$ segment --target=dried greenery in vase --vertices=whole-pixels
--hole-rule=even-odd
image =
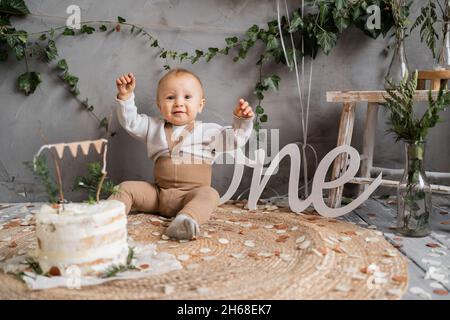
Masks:
[[[421,237],[426,236],[431,232],[430,221],[432,210],[432,198],[431,186],[427,178],[424,168],[425,140],[430,128],[434,127],[440,120],[439,114],[446,109],[450,102],[450,92],[442,85],[435,99],[431,90],[428,94],[428,108],[421,117],[417,117],[414,111],[414,100],[417,84],[417,71],[414,75],[410,80],[406,76],[397,86],[389,82],[388,96],[384,105],[390,112],[389,123],[391,127],[387,130],[396,136],[396,142],[400,140],[405,141],[405,152],[406,156],[404,173],[398,185],[397,192],[397,232],[404,236]]]
[[[397,85],[387,80],[388,87],[387,91],[388,95],[385,99],[384,105],[390,112],[389,122],[390,128],[387,130],[396,136],[396,141],[402,140],[405,141],[424,141],[430,128],[434,127],[440,121],[439,113],[445,111],[450,102],[450,91],[441,86],[436,98],[434,98],[431,90],[428,95],[428,101],[429,107],[420,118],[415,115],[414,108],[414,98],[417,86],[417,70],[410,79],[405,77],[401,83]]]

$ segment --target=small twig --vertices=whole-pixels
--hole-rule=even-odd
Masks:
[[[97,204],[100,200],[100,195],[102,188],[104,180],[107,174],[106,168],[106,164],[107,146],[107,140],[105,140],[105,144],[103,154],[103,163],[102,172],[102,176],[97,189],[96,196],[96,198]]]
[[[104,180],[106,176],[106,172],[105,174],[104,172],[99,183],[96,194],[96,198],[97,204],[100,200],[100,195]]]

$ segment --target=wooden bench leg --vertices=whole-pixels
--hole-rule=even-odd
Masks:
[[[346,145],[350,145],[352,137],[353,130],[355,117],[355,111],[356,103],[353,102],[349,103],[344,103],[343,108],[341,113],[339,131],[337,142],[337,146]],[[346,169],[348,164],[348,154],[341,154],[335,159],[331,175],[331,180],[336,180],[334,179],[339,178]],[[328,206],[332,208],[340,207],[341,203],[343,190],[343,186],[337,187],[339,188],[330,189],[329,193],[328,202]]]
[[[378,103],[371,103],[369,102],[364,126],[363,141],[363,146],[361,164],[361,169],[360,173],[361,177],[366,178],[370,178],[371,174],[371,170],[373,165],[373,159],[375,139],[379,106]],[[365,184],[360,186],[360,193],[366,189],[367,185]]]

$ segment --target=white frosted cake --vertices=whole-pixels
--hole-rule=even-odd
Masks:
[[[125,206],[122,202],[115,200],[105,200],[95,204],[79,203],[66,204],[64,211],[60,212],[48,205],[43,205],[40,211],[36,216],[37,259],[44,274],[48,272],[53,275],[64,274],[67,268],[74,265],[79,267],[82,275],[99,275],[112,265],[126,264],[128,254],[127,233],[127,218],[125,212]]]

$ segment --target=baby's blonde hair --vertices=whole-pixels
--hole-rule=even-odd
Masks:
[[[157,100],[159,97],[159,90],[161,85],[168,77],[173,75],[176,76],[183,74],[187,74],[193,76],[199,83],[201,87],[202,91],[202,96],[204,96],[203,84],[202,83],[200,79],[196,74],[189,70],[182,68],[177,68],[169,70],[160,80],[159,80],[157,88]]]

